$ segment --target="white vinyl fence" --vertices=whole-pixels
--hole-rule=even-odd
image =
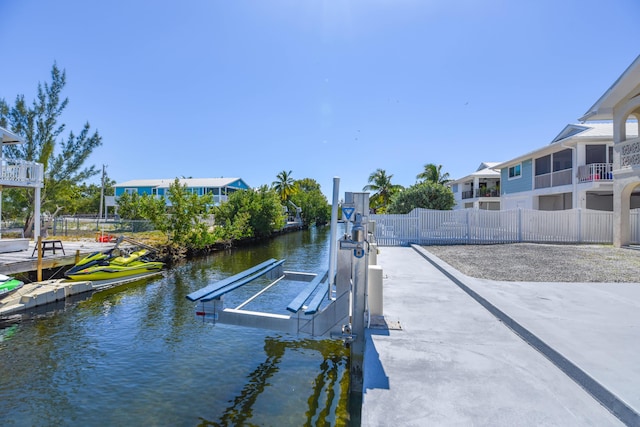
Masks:
[[[380,246],[404,246],[412,244],[431,245],[464,244],[481,244],[527,242],[573,243],[613,243],[613,212],[608,212],[579,209],[556,211],[544,211],[519,209],[504,211],[496,211],[469,209],[446,211],[416,209],[405,215],[370,215],[370,220],[375,221],[375,239]],[[631,243],[640,243],[640,213],[634,209],[631,213]]]

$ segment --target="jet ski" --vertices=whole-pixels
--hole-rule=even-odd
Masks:
[[[126,253],[123,251],[116,251],[122,239],[118,239],[115,247],[107,251],[90,253],[87,257],[82,259],[73,267],[65,273],[65,278],[76,281],[99,281],[126,277],[159,271],[164,267],[164,263],[156,261],[152,261],[147,258],[149,252],[146,248],[130,253]]]
[[[0,299],[12,292],[17,290],[21,288],[25,283],[21,281],[12,277],[0,274]]]

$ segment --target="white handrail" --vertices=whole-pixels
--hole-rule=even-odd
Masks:
[[[12,182],[18,184],[43,184],[44,169],[42,164],[37,162],[2,158],[0,164],[0,180],[7,182]]]

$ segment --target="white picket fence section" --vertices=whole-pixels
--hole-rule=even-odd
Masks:
[[[442,211],[422,209],[416,209],[405,215],[370,215],[370,220],[375,221],[375,238],[379,246],[406,246],[411,244],[430,245],[463,244],[482,244],[528,242],[571,243],[613,243],[613,212],[578,209],[558,211],[546,211],[519,209],[500,211],[479,210],[473,209]],[[630,215],[631,225],[631,243],[640,243],[640,211],[632,210]]]

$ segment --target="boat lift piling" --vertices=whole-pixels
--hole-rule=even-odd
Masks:
[[[352,214],[347,216],[347,220],[354,220],[350,235],[343,236],[339,243],[340,252],[346,254],[338,259],[343,264],[350,264],[351,270],[349,280],[345,277],[341,278],[340,282],[343,286],[350,283],[350,322],[342,326],[342,337],[350,348],[350,380],[351,394],[361,395],[363,384],[365,337],[365,321],[368,317],[367,308],[367,279],[370,245],[367,239],[367,229],[369,209],[369,193],[345,193],[345,202],[343,206],[343,214],[346,210]]]
[[[369,224],[369,193],[346,193],[342,208],[343,218],[347,224],[352,221],[351,234],[346,233],[337,241],[337,214],[339,178],[334,178],[334,195],[332,213],[329,271],[313,273],[284,271],[282,265],[285,261],[272,259],[187,295],[188,299],[197,303],[196,314],[206,321],[276,330],[294,334],[304,333],[316,336],[328,336],[341,339],[350,350],[351,394],[361,397],[363,382],[365,339],[365,329],[369,324],[371,316],[368,312],[368,271],[371,251],[377,251],[372,235],[373,224]],[[279,314],[244,310],[247,304],[282,280],[307,282],[301,291],[286,307],[290,314]],[[263,276],[267,276],[271,283],[235,308],[224,308],[224,295]]]

